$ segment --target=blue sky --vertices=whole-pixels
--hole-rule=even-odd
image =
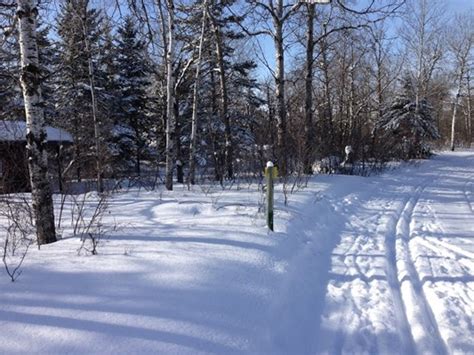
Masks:
[[[474,0],[445,0],[444,6],[445,6],[449,16],[453,15],[456,13],[464,13],[468,11],[474,11]],[[274,67],[274,51],[273,42],[266,36],[262,36],[259,40],[262,47],[265,53],[265,57],[268,64]],[[263,64],[259,62],[258,65],[257,74],[262,78],[266,78],[269,74],[267,68]],[[291,55],[287,56],[286,61],[286,65],[289,65],[291,62]],[[359,4],[363,4],[364,0],[359,2]],[[397,26],[396,22],[395,20],[394,25]],[[357,5],[356,8],[360,8]]]
[[[447,6],[451,9],[455,11],[462,11],[470,9],[474,9],[474,1],[470,0],[448,0],[447,2]]]

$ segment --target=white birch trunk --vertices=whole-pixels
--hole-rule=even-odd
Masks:
[[[461,97],[462,82],[462,78],[464,75],[464,68],[465,66],[464,61],[462,61],[459,68],[459,72],[458,85],[456,92],[456,97],[454,98],[453,109],[453,115],[451,121],[451,149],[453,152],[455,147],[456,125],[456,121],[458,109],[459,102],[459,98]]]
[[[456,94],[453,105],[453,109],[451,125],[451,143],[450,147],[453,152],[455,149],[455,127],[457,115],[457,110],[460,94],[461,88],[461,84],[462,80],[460,76]]]
[[[199,91],[200,77],[202,57],[202,51],[204,42],[205,32],[207,21],[207,0],[205,0],[203,6],[202,25],[199,43],[198,52],[198,56],[196,65],[195,80],[193,92],[193,101],[191,127],[190,147],[188,180],[188,184],[195,184],[196,151],[197,141],[198,118],[199,100]]]
[[[473,146],[472,145],[473,132],[472,129],[472,116],[471,97],[470,76],[470,72],[468,72],[467,79],[467,109],[466,107],[467,112],[466,117],[467,123],[468,139],[469,147]]]
[[[285,90],[284,61],[283,28],[283,0],[277,0],[275,11],[275,16],[273,17],[274,29],[274,41],[276,61],[276,68],[275,73],[276,87],[277,107],[276,111],[277,115],[277,146],[278,162],[281,174],[286,176],[287,170],[287,151],[286,146],[287,134],[286,119]]]
[[[305,140],[304,163],[304,171],[307,175],[312,173],[312,153],[314,149],[313,146],[315,143],[313,135],[313,78],[314,46],[315,46],[313,37],[314,29],[315,4],[307,4],[307,15],[306,60],[305,67],[306,65],[305,82]]]
[[[458,84],[456,94],[453,105],[453,109],[451,127],[451,145],[450,147],[453,152],[455,149],[455,128],[457,116],[457,111],[462,88],[462,82],[465,70],[466,63],[462,59],[459,65],[459,71]]]
[[[90,89],[92,110],[93,119],[94,127],[94,138],[96,154],[96,165],[97,187],[98,192],[103,192],[102,165],[102,154],[100,140],[100,129],[97,112],[97,104],[95,88],[95,78],[93,65],[92,58],[92,54],[88,38],[87,37],[87,30],[85,22],[81,19],[79,19],[82,23],[84,39],[88,58],[88,72]]]
[[[176,121],[174,109],[175,93],[175,83],[173,63],[174,59],[174,0],[167,0],[168,22],[168,43],[166,60],[167,62],[167,102],[166,141],[166,161],[165,184],[167,190],[173,190],[173,176],[175,161],[175,131]]]
[[[231,134],[231,124],[228,109],[228,103],[227,80],[225,75],[224,56],[222,39],[222,35],[219,26],[209,13],[212,24],[213,31],[215,39],[215,50],[219,73],[220,95],[221,106],[220,109],[224,125],[225,147],[225,166],[227,178],[232,179],[233,177],[233,146]]]
[[[45,128],[43,102],[40,85],[41,80],[36,34],[36,18],[38,14],[37,4],[35,0],[17,0],[17,15],[19,23],[19,30],[21,61],[21,73],[20,80],[23,92],[27,130],[27,148],[28,164],[32,194],[32,202],[36,224],[37,240],[39,245],[51,243],[56,241],[53,203],[51,189],[48,177],[48,161],[46,148],[47,138]]]

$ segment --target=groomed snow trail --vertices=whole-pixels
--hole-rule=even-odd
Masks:
[[[400,173],[388,174],[360,186],[360,191],[348,196],[342,206],[349,220],[338,244],[332,254],[331,277],[328,283],[321,327],[317,336],[319,340],[318,352],[338,353],[342,352],[399,353],[407,354],[411,353],[444,354],[449,352],[470,353],[474,351],[474,329],[473,322],[474,300],[474,215],[472,207],[472,180],[474,176],[474,152],[461,153],[444,153],[429,161],[422,162],[416,166],[401,169]]]
[[[276,187],[275,233],[267,232],[262,211],[263,195],[256,185],[237,185],[229,189],[201,186],[189,191],[185,186],[170,192],[147,192],[135,190],[115,194],[111,200],[111,213],[105,216],[104,225],[111,227],[118,223],[119,229],[100,242],[98,256],[76,255],[80,242],[71,232],[71,205],[67,202],[63,214],[63,240],[29,252],[20,279],[12,284],[2,273],[0,279],[0,354],[153,354],[292,354],[299,355],[325,353],[334,354],[474,354],[474,151],[441,154],[430,160],[406,165],[382,175],[367,178],[341,175],[314,176],[306,187],[289,196],[289,205],[285,206],[280,184]],[[8,225],[0,218],[0,228]]]

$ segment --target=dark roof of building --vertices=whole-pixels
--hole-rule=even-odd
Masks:
[[[26,137],[27,127],[26,122],[22,121],[0,121],[0,141],[7,141],[11,142],[20,141],[26,141]],[[49,142],[73,142],[73,139],[70,133],[62,129],[46,126],[47,140]]]

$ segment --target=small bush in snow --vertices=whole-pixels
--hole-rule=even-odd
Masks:
[[[3,195],[0,200],[0,239],[2,243],[2,260],[7,274],[13,283],[21,274],[21,267],[27,255],[30,246],[34,244],[36,240],[35,232],[36,230],[33,217],[33,210],[28,200],[20,195]]]
[[[332,155],[321,159],[322,160],[316,161],[313,165],[313,172],[323,174],[330,174],[337,173],[339,170],[341,162],[341,158],[337,156]]]

